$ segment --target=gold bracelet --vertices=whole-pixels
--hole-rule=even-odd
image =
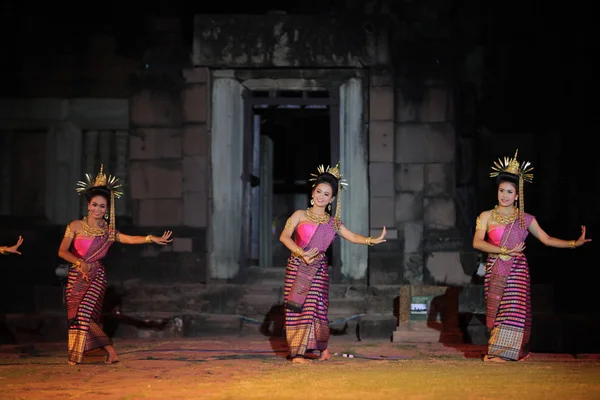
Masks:
[[[302,258],[304,250],[299,247],[298,247],[291,253],[296,257]]]
[[[501,255],[507,255],[509,252],[507,248],[508,247],[502,246],[500,252]]]
[[[5,251],[6,247],[5,246],[1,246],[3,247],[0,247],[0,254],[5,255],[7,254],[6,249]]]
[[[577,242],[575,240],[571,240],[570,242],[569,240],[569,244],[570,248],[575,249],[576,247],[575,243]]]
[[[370,237],[367,237],[365,241],[368,246],[373,246],[373,243],[370,241],[372,241],[372,237],[368,236]]]
[[[145,242],[149,244],[152,243],[153,243],[151,239],[152,237],[152,235],[147,235],[145,238]]]
[[[73,263],[73,265],[76,269],[80,269],[81,265],[81,264],[83,261],[82,259],[78,259],[77,262]]]

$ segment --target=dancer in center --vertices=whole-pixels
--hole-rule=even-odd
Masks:
[[[347,184],[342,178],[338,164],[334,167],[319,166],[316,174],[312,174],[312,192],[311,207],[305,210],[297,210],[288,219],[279,239],[292,253],[287,263],[284,290],[286,339],[289,349],[289,358],[295,363],[305,363],[309,362],[305,355],[308,350],[320,350],[319,362],[329,359],[328,343],[330,334],[328,315],[329,291],[328,261],[325,253],[335,238],[336,234],[353,243],[371,246],[385,241],[386,230],[384,226],[380,236],[376,238],[362,236],[347,229],[340,220],[341,210],[341,203],[338,191],[346,188]],[[331,204],[337,196],[335,216],[330,216]]]

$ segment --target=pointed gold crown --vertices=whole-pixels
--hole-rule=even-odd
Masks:
[[[316,181],[319,176],[323,174],[327,173],[335,177],[338,181],[340,189],[346,189],[348,185],[347,181],[343,179],[343,176],[340,171],[339,166],[339,160],[335,167],[328,166],[325,168],[323,164],[319,165],[317,168],[317,173],[311,173],[311,178],[309,178],[309,181]],[[312,186],[314,187],[314,183]]]
[[[504,157],[504,159],[499,159],[495,161],[492,167],[492,172],[490,173],[490,177],[497,177],[501,173],[507,173],[515,175],[520,178],[527,182],[532,182],[533,178],[533,174],[531,172],[533,169],[530,162],[526,162],[520,163],[517,160],[518,149],[517,149],[513,158]]]
[[[80,195],[90,188],[103,186],[107,187],[116,198],[120,198],[123,193],[121,190],[122,186],[119,181],[115,176],[109,175],[104,174],[103,169],[103,164],[102,164],[99,172],[95,179],[89,174],[85,174],[86,180],[77,182],[76,190]]]

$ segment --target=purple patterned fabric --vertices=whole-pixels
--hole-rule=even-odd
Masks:
[[[309,242],[303,249],[308,250],[315,248],[319,249],[319,255],[314,258],[309,265],[302,258],[298,258],[298,270],[286,302],[286,307],[291,310],[298,312],[301,310],[313,280],[318,270],[325,252],[329,247],[336,236],[337,232],[335,218],[332,216],[327,224],[319,224],[316,229]]]
[[[528,228],[534,218],[531,214],[524,213],[525,224],[525,228],[521,228],[518,217],[511,225],[507,225],[504,230],[500,244],[509,249],[513,248],[518,244],[525,241],[529,233]],[[509,276],[513,263],[512,259],[508,260],[503,260],[498,257],[493,267],[493,273],[502,276]]]

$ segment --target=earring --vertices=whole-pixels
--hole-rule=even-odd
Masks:
[[[314,199],[311,199],[310,202],[311,206],[315,205],[314,204]]]
[[[108,213],[105,213],[103,218],[107,221],[108,221],[109,217]]]
[[[332,206],[331,208],[331,203],[329,203],[327,207],[327,209],[330,213]]]

